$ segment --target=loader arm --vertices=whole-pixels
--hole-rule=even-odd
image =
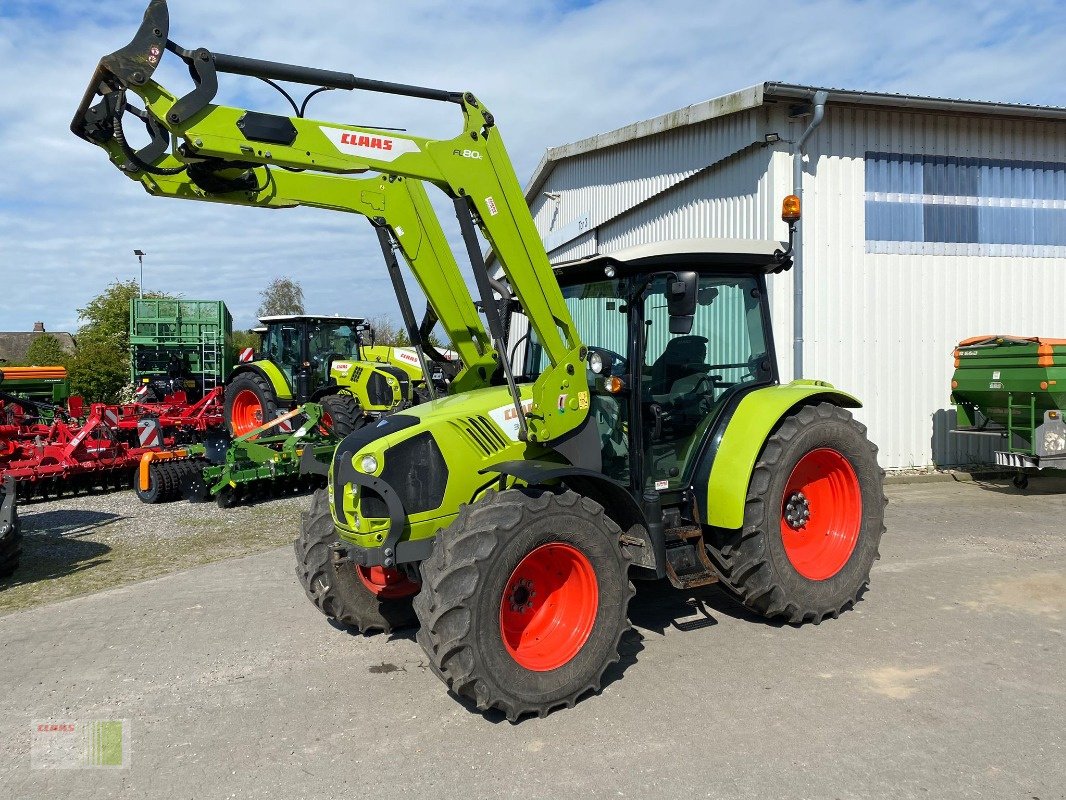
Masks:
[[[553,273],[492,114],[472,94],[373,81],[348,74],[182,48],[168,38],[169,20],[166,0],[151,0],[139,31],[129,45],[102,59],[70,127],[76,135],[105,148],[118,168],[156,193],[234,203],[242,192],[245,205],[271,205],[255,201],[262,195],[281,196],[298,183],[302,205],[354,211],[362,199],[339,199],[354,184],[338,183],[338,176],[375,172],[383,176],[432,183],[453,199],[496,351],[494,361],[506,375],[528,441],[552,443],[582,425],[588,414],[588,389],[582,344]],[[220,72],[350,90],[358,89],[453,103],[462,109],[463,130],[453,138],[437,140],[375,129],[271,114],[212,104]],[[502,317],[492,292],[501,288],[487,273],[473,230],[475,223],[485,236],[550,361],[532,387],[532,407],[523,410],[506,358]],[[450,282],[448,270],[411,266],[439,317],[449,319],[449,336],[473,301],[463,282]],[[150,78],[166,51],[186,62],[196,87],[180,99]],[[126,113],[142,118],[152,142],[136,153],[126,140],[122,124]],[[433,212],[428,202],[412,193],[411,211],[424,222]],[[129,92],[141,97],[143,110],[126,105]],[[188,184],[170,183],[174,192],[160,190],[178,174],[187,177]],[[392,228],[401,244],[407,229]]]
[[[171,176],[142,172],[138,178],[148,193],[157,196],[268,208],[288,208],[302,206],[352,213],[366,217],[375,227],[386,226],[403,255],[464,366],[450,384],[454,393],[489,385],[489,379],[496,370],[497,356],[467,291],[464,281],[422,184],[416,181],[378,177],[357,178],[278,170],[266,175],[264,167],[232,171],[231,180],[247,180],[253,189],[214,193],[207,192],[192,180],[187,170]]]

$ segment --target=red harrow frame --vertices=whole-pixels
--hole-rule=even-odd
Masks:
[[[72,402],[67,411],[56,407],[53,422],[46,424],[24,411],[43,404],[12,398],[0,399],[0,480],[11,476],[19,485],[18,500],[41,499],[86,491],[91,492],[131,487],[136,467],[144,454],[179,444],[201,440],[207,431],[222,424],[222,389],[218,387],[194,405],[183,405],[177,397],[171,403],[112,406],[93,403],[83,423],[72,416],[81,410],[80,402]]]

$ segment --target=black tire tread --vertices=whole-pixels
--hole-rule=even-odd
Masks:
[[[263,423],[276,418],[278,411],[278,399],[271,384],[259,373],[254,371],[239,373],[226,387],[224,407],[223,406],[225,430],[236,436],[232,424],[232,404],[233,400],[242,388],[252,389],[258,396],[263,407]]]
[[[767,496],[772,477],[779,468],[786,446],[804,427],[820,422],[834,422],[848,426],[866,441],[875,460],[878,448],[867,438],[865,426],[855,420],[849,411],[831,403],[823,402],[816,405],[805,405],[788,417],[768,439],[754,467],[747,494],[743,527],[735,531],[716,530],[716,536],[707,537],[707,551],[720,576],[721,585],[749,609],[768,618],[780,618],[794,625],[809,623],[818,624],[828,617],[835,619],[859,601],[869,585],[869,573],[852,594],[838,602],[811,607],[803,607],[787,595],[777,579],[766,542],[766,536],[777,535],[777,531],[764,531],[762,521],[766,518],[764,503],[776,504],[776,500]],[[884,470],[877,468],[881,483],[878,488],[884,505],[888,502],[883,490]],[[885,530],[882,513],[882,524],[874,534],[879,542]],[[880,558],[879,551],[875,550],[875,560]]]
[[[14,526],[0,542],[0,578],[10,577],[18,568],[22,549],[22,534],[17,520]]]
[[[294,542],[296,558],[296,575],[308,598],[323,614],[341,624],[363,633],[379,631],[389,634],[394,630],[416,624],[410,598],[380,599],[370,592],[353,572],[350,576],[338,573],[331,560],[330,548],[337,540],[325,488],[314,491],[311,504],[302,521],[300,533]],[[337,584],[342,580],[347,581],[346,591],[342,591]]]
[[[357,397],[347,392],[339,392],[322,398],[320,404],[332,419],[332,432],[335,438],[343,438],[362,426],[366,419],[362,412]]]
[[[483,581],[483,567],[497,546],[529,519],[545,513],[552,504],[604,521],[614,541],[620,541],[621,531],[596,502],[572,491],[555,494],[548,492],[536,494],[514,489],[501,492],[493,491],[477,503],[461,506],[458,517],[448,529],[438,534],[433,554],[420,565],[424,587],[414,600],[414,609],[420,623],[416,638],[429,658],[429,666],[455,694],[471,698],[480,712],[498,707],[512,723],[527,713],[543,717],[556,708],[572,708],[583,695],[600,692],[604,672],[620,660],[619,649],[622,636],[631,628],[628,618],[623,612],[624,623],[620,626],[610,651],[612,655],[589,683],[552,702],[536,705],[493,693],[491,683],[482,679],[485,667],[477,662],[476,651],[471,642],[473,635],[469,607]],[[627,587],[626,607],[635,590],[624,566]],[[618,543],[620,559],[631,559]]]

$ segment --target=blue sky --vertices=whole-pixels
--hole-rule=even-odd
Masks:
[[[874,2],[870,0],[796,0],[790,3],[717,2],[713,0],[564,0],[520,3],[449,0],[408,0],[392,3],[316,0],[297,5],[279,0],[244,1],[171,0],[171,38],[185,46],[351,71],[366,77],[473,91],[493,109],[520,178],[524,183],[545,149],[768,80],[846,88],[1066,106],[1066,85],[1054,78],[1066,25],[1057,2]],[[67,126],[98,58],[128,41],[143,14],[144,1],[0,0],[0,236],[0,330],[26,330],[39,319],[54,331],[77,327],[76,310],[112,280],[137,277],[133,248],[147,250],[145,286],[194,298],[225,299],[240,326],[252,325],[259,287],[279,275],[292,275],[303,283],[309,312],[398,315],[374,235],[360,219],[304,209],[273,212],[151,198],[108,163],[103,152],[71,136]],[[454,136],[454,110],[429,103],[333,91],[315,100],[310,116],[340,122],[403,126],[422,135]],[[284,114],[285,101],[257,81],[224,78],[221,101]],[[160,74],[182,92],[188,78],[173,68]]]

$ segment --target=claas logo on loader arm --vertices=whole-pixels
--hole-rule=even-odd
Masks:
[[[342,133],[340,143],[351,145],[389,151],[393,150],[393,139],[374,137],[364,135],[360,135],[349,133]]]

